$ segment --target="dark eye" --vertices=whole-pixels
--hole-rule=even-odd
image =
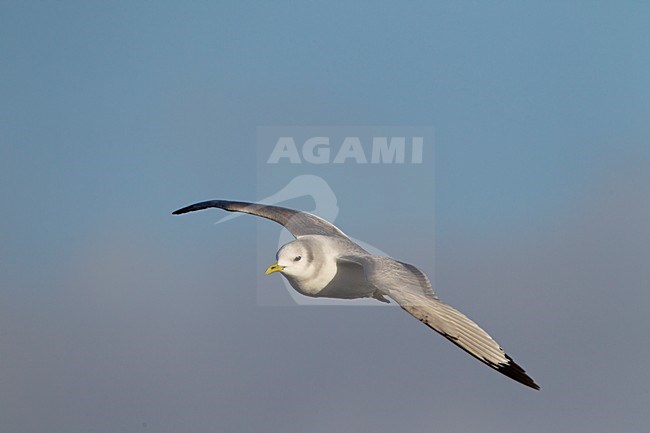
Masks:
[[[294,258],[294,262],[295,260],[296,262],[300,260],[301,260],[301,256],[297,256]]]

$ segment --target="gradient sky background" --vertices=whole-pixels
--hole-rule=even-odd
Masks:
[[[3,433],[178,432],[469,432],[638,432],[650,425],[650,376],[648,372],[650,315],[650,5],[643,2],[175,2],[4,2],[0,3],[0,391],[0,429]],[[215,226],[217,211],[180,218],[169,215],[175,208],[207,198],[258,199],[259,184],[284,182],[284,178],[258,179],[256,137],[260,125],[432,125],[436,132],[435,214],[435,270],[422,266],[433,277],[439,296],[482,324],[543,388],[534,392],[483,366],[397,308],[339,307],[261,307],[256,300],[258,273],[257,230],[277,233],[277,226],[250,217]],[[391,224],[367,223],[369,212],[356,197],[337,190],[340,212],[337,223],[346,231],[414,264],[434,250],[413,228],[413,214],[425,231],[434,215],[400,207],[400,195],[385,197]],[[430,186],[414,184],[404,195],[419,196]],[[269,281],[269,290],[282,290],[277,278]],[[267,246],[272,261],[276,245]]]

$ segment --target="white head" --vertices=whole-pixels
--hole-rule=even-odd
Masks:
[[[293,277],[298,279],[309,278],[316,270],[314,264],[314,255],[313,250],[307,242],[296,240],[281,247],[276,256],[277,262],[266,269],[265,274],[267,275],[276,272],[280,272],[288,277]]]
[[[310,296],[317,296],[333,279],[337,273],[336,254],[332,254],[326,236],[304,236],[281,247],[277,254],[277,263],[270,265],[265,274],[279,272],[285,276],[293,288],[303,294]]]
[[[294,289],[303,294],[310,296],[315,296],[329,284],[337,273],[336,256],[328,245],[328,237],[318,236],[305,236],[282,246],[276,255],[277,262],[267,268],[265,274],[279,272],[285,276]]]

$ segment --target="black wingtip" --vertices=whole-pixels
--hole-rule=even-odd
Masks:
[[[172,215],[178,215],[209,208],[214,207],[218,207],[223,208],[224,204],[227,204],[227,202],[220,200],[211,200],[197,203],[182,208],[172,212]]]
[[[172,211],[172,215],[178,215],[186,213],[191,212],[197,208],[196,204],[192,204],[194,205],[187,206],[177,210],[176,209],[173,213]]]
[[[540,390],[540,387],[534,381],[531,377],[527,375],[524,369],[522,368],[507,355],[504,356],[510,361],[506,364],[497,366],[496,369],[501,373],[520,383],[529,387],[536,390]]]

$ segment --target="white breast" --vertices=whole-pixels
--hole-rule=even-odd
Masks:
[[[335,243],[331,237],[327,236],[313,235],[299,237],[300,239],[309,242],[313,256],[313,260],[306,274],[298,276],[285,274],[285,276],[295,290],[304,295],[314,297],[332,281],[337,272],[336,259],[339,255]]]
[[[309,244],[313,258],[308,270],[304,275],[285,275],[294,289],[303,295],[314,297],[323,296],[339,298],[353,298],[369,296],[367,288],[364,283],[360,283],[358,276],[354,278],[348,278],[337,270],[337,258],[350,250],[349,241],[329,236],[310,235],[300,237],[300,241],[305,241]],[[353,248],[357,246],[353,244]]]

